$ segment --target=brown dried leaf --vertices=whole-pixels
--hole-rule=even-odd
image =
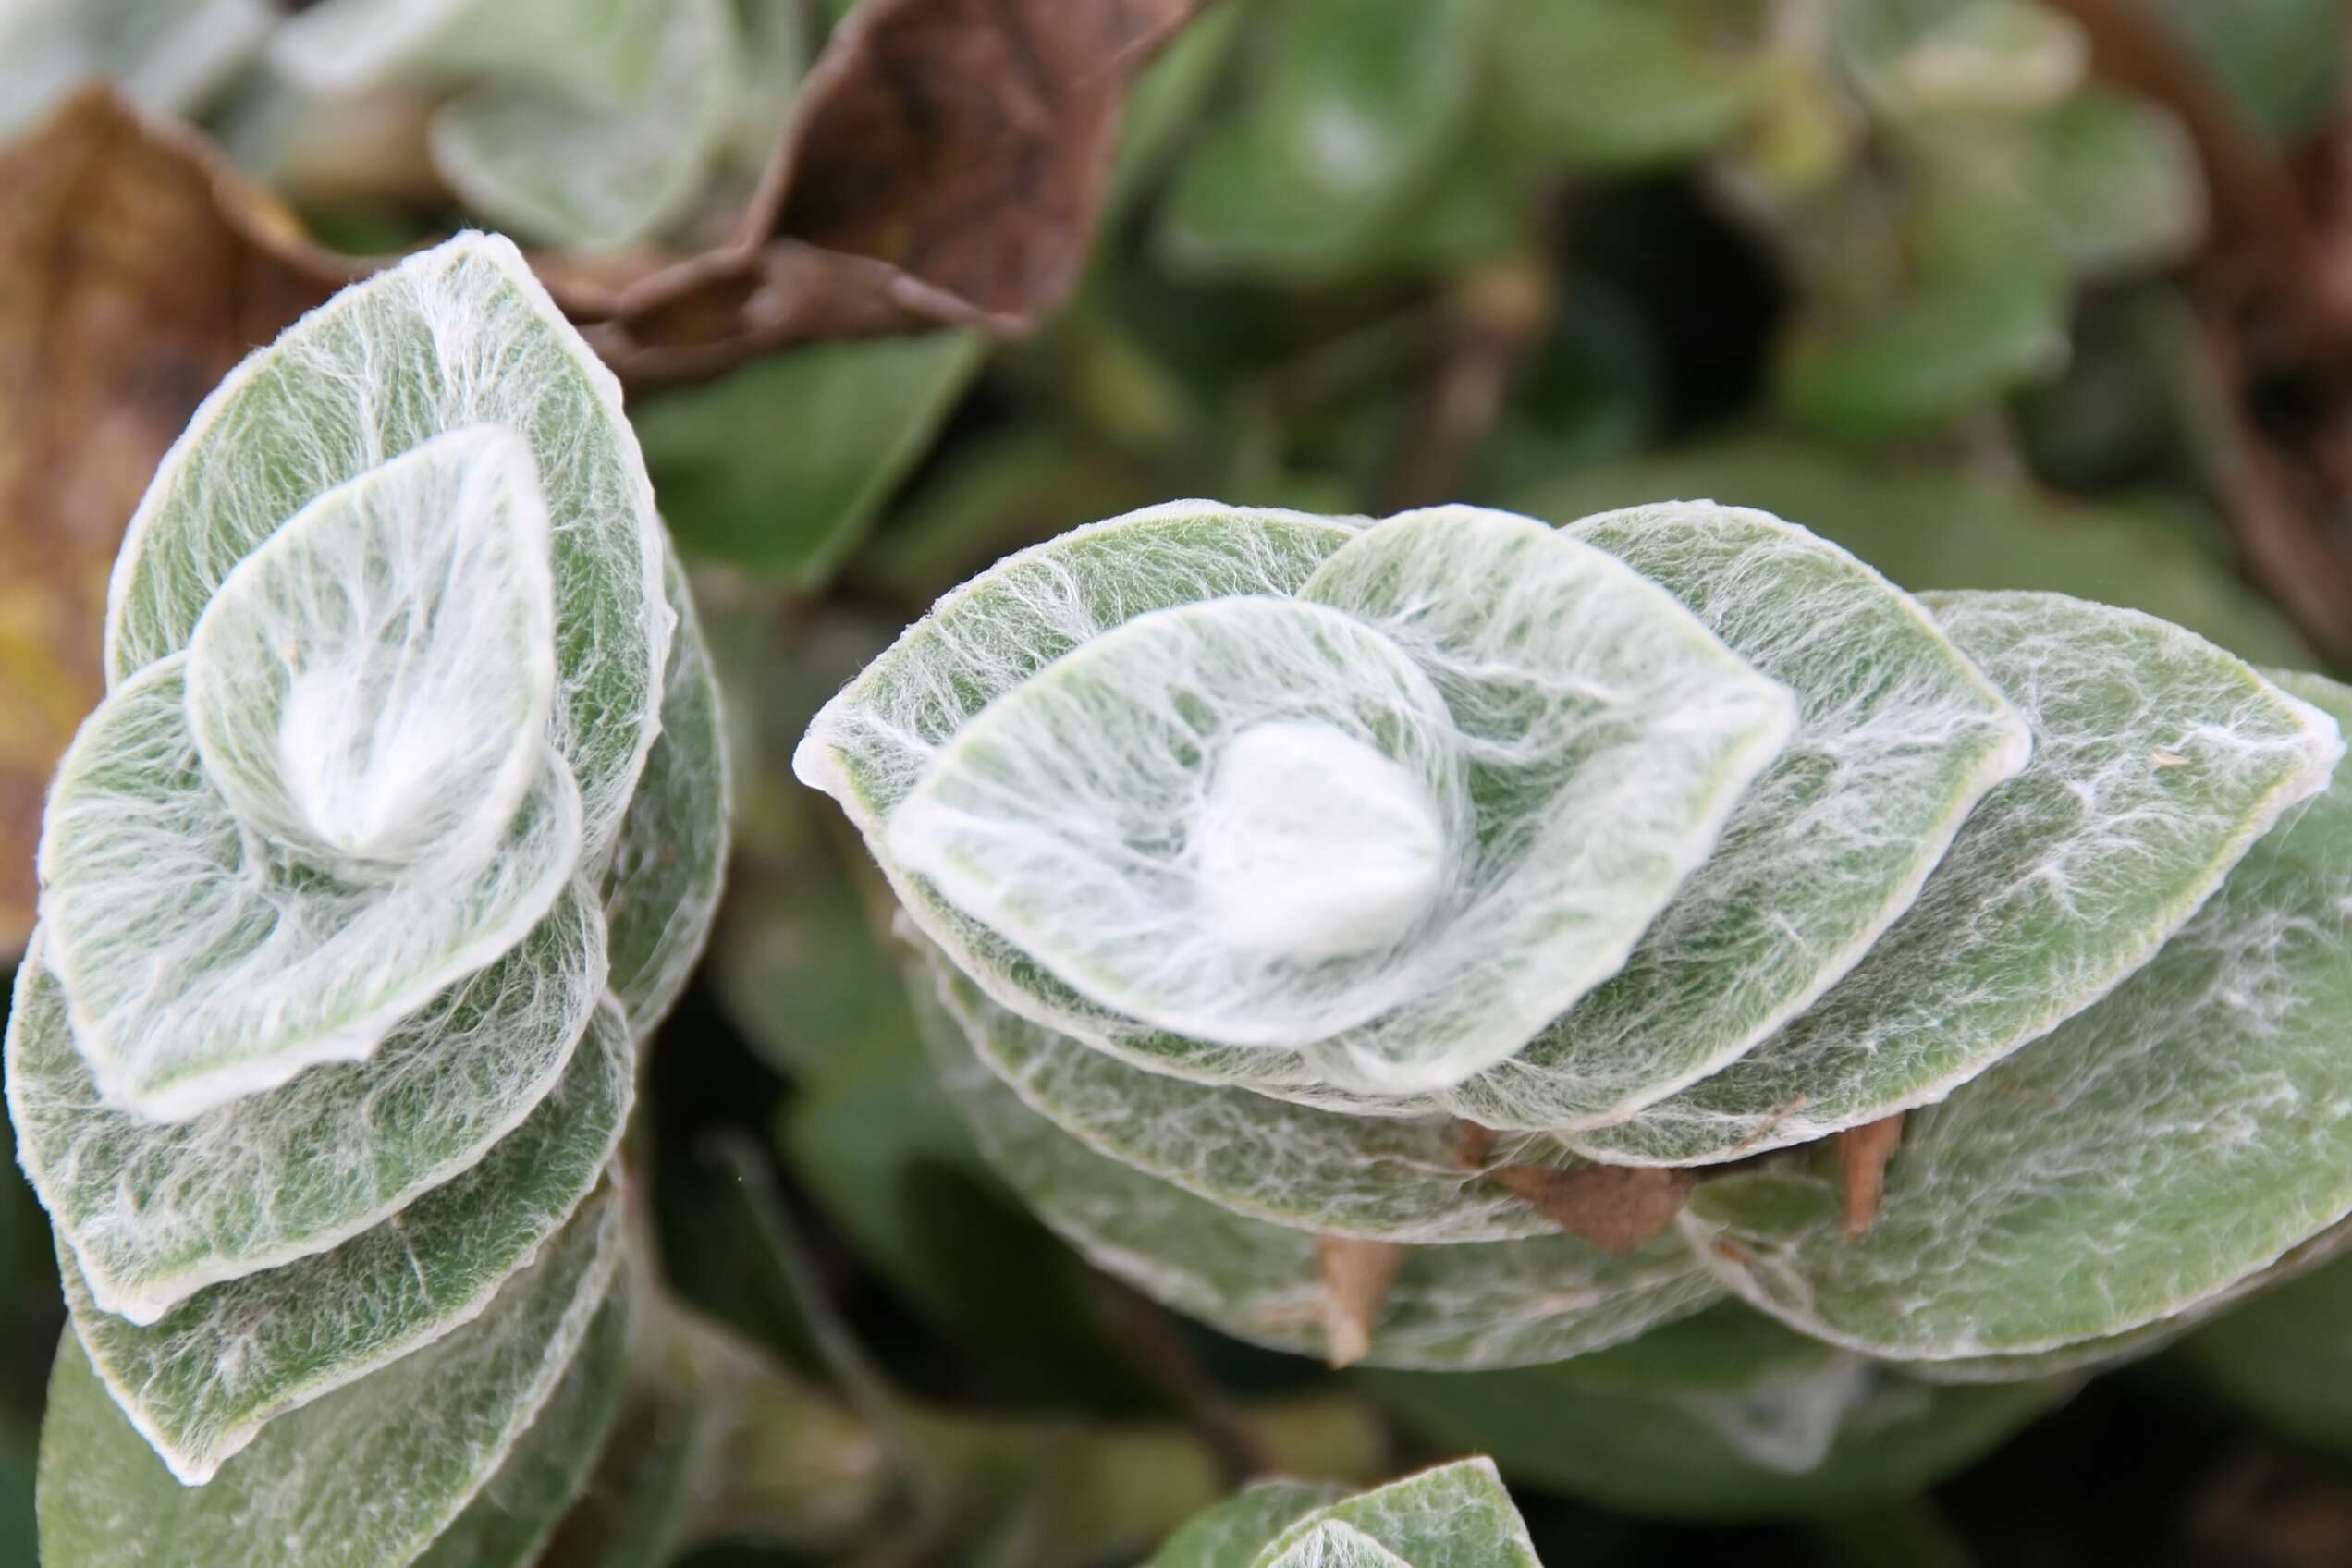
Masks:
[[[1900,1113],[1839,1133],[1836,1144],[1844,1186],[1844,1236],[1850,1240],[1864,1234],[1876,1220],[1883,1193],[1885,1167],[1900,1143],[1905,1117]]]
[[[1682,1210],[1697,1180],[1697,1172],[1684,1169],[1595,1165],[1568,1170],[1505,1166],[1488,1173],[1571,1234],[1604,1251],[1618,1254],[1631,1252],[1663,1231]]]
[[[704,377],[791,343],[959,325],[1018,333],[1067,293],[1077,276],[1109,185],[1126,92],[1157,49],[1187,20],[1202,0],[867,0],[837,30],[803,88],[783,143],[732,244],[680,262],[642,254],[589,269],[557,262],[541,272],[608,362],[631,382]]]
[[[331,292],[352,269],[303,241],[298,223],[270,197],[239,178],[195,138],[145,121],[108,89],[92,88],[62,103],[43,124],[0,152],[0,955],[21,946],[33,918],[32,857],[46,784],[60,752],[102,690],[101,637],[107,577],[125,526],[162,455],[202,399],[238,361]]]
[[[1372,1344],[1373,1329],[1404,1260],[1407,1248],[1394,1243],[1326,1235],[1318,1238],[1318,1267],[1323,1291],[1323,1311],[1329,1364],[1335,1369],[1354,1365],[1368,1354]]]

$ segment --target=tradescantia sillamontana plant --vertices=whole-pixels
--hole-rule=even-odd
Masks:
[[[1665,1397],[1730,1440],[1726,1460],[1794,1474],[1823,1463],[1849,1419],[1921,1426],[1936,1384],[2037,1378],[2129,1354],[2319,1254],[2352,1195],[2352,779],[2336,773],[2352,692],[2312,675],[2259,672],[2187,631],[2140,614],[2043,594],[1905,594],[1841,549],[1772,516],[1700,502],[1635,508],[1554,530],[1521,516],[1452,506],[1369,522],[1182,502],[1095,524],[1010,558],[944,599],[819,715],[795,761],[860,827],[926,951],[945,1072],[986,1151],[1044,1217],[1102,1267],[1246,1340],[1390,1368],[1462,1372],[1633,1357],[1634,1371],[1596,1393]],[[1492,1426],[1430,1424],[1486,1447]]]
[[[59,766],[40,846],[40,926],[19,976],[6,1039],[7,1096],[21,1162],[52,1215],[72,1320],[52,1383],[39,1490],[43,1557],[53,1564],[523,1562],[584,1480],[622,1394],[631,1330],[616,1152],[633,1097],[639,1044],[670,1005],[708,930],[725,841],[726,784],[711,671],[613,379],[563,320],[508,241],[470,234],[345,291],[231,374],[166,457],[130,526],[109,594],[106,694]]]

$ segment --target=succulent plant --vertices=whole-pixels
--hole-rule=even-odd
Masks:
[[[8,1019],[6,1090],[19,1158],[52,1216],[73,1323],[56,1366],[43,1444],[41,1509],[47,1562],[303,1563],[524,1562],[583,1480],[619,1402],[631,1333],[617,1150],[634,1096],[639,1042],[670,1006],[707,933],[725,843],[726,782],[710,668],[613,380],[563,320],[507,240],[465,235],[346,291],[251,358],[214,392],[164,462],[130,527],[109,596],[106,694],[60,765],[41,843],[41,920]],[[327,1505],[333,1476],[367,1477],[367,1508]]]
[[[817,716],[794,769],[846,809],[901,900],[944,1073],[986,1154],[1041,1216],[1096,1263],[1169,1305],[1258,1343],[1386,1368],[1456,1372],[1553,1366],[1566,1387],[1669,1400],[1769,1470],[1814,1468],[1850,1418],[1916,1424],[1942,1384],[2043,1379],[2147,1350],[2223,1304],[2324,1256],[2352,1195],[2352,784],[2336,770],[2352,692],[2316,675],[2261,671],[2150,615],[2036,592],[1905,594],[1846,552],[1777,517],[1705,502],[1637,507],[1562,527],[1463,506],[1366,521],[1183,502],[1096,523],[1009,558],[944,598]],[[2000,1406],[2021,1420],[2059,1383]]]

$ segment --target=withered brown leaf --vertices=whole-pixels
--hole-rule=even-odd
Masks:
[[[585,266],[555,260],[541,274],[610,364],[633,383],[703,377],[793,343],[962,325],[1018,333],[1067,294],[1080,272],[1110,182],[1125,96],[1137,75],[1203,0],[867,0],[839,27],[803,87],[779,150],[730,244],[677,262],[646,252]]]
[[[1905,1114],[1899,1112],[1881,1120],[1847,1130],[1838,1135],[1837,1149],[1844,1182],[1844,1234],[1849,1240],[1864,1234],[1875,1221],[1883,1194],[1885,1168],[1901,1141]]]
[[[1361,1361],[1371,1348],[1375,1326],[1403,1262],[1408,1249],[1397,1243],[1325,1235],[1318,1238],[1318,1267],[1322,1288],[1327,1359],[1331,1367],[1341,1368]]]
[[[1488,1171],[1490,1178],[1503,1184],[1567,1232],[1605,1252],[1629,1253],[1662,1231],[1682,1210],[1697,1180],[1697,1172],[1685,1169],[1622,1167],[1595,1164],[1568,1170],[1507,1166]]]
[[[59,753],[103,688],[101,636],[107,576],[126,525],[159,459],[202,398],[237,361],[331,292],[353,269],[304,241],[297,221],[267,194],[239,178],[197,138],[145,120],[108,88],[80,91],[0,154],[0,954],[20,948],[33,920],[33,855],[45,787]]]

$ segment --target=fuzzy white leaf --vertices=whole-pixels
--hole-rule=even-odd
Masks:
[[[185,647],[215,592],[246,555],[321,495],[445,433],[483,424],[508,427],[530,447],[552,531],[557,687],[549,734],[579,788],[587,859],[600,859],[619,824],[654,737],[672,619],[661,595],[659,534],[649,481],[622,410],[619,386],[557,310],[508,239],[468,234],[421,253],[342,292],[243,362],[206,400],[163,461],[129,527],[108,594],[107,669],[114,685]]]
[[[1364,532],[1329,557],[1300,595],[1358,618],[1396,642],[1434,681],[1457,726],[1476,813],[1475,843],[1460,847],[1446,915],[1402,962],[1412,990],[1382,1017],[1318,1043],[1313,1054],[1327,1079],[1380,1093],[1448,1086],[1511,1054],[1623,962],[1645,927],[1710,851],[1739,797],[1779,753],[1795,726],[1795,701],[1787,689],[1751,669],[1665,592],[1611,557],[1523,517],[1458,506],[1400,515]]]
[[[1522,1198],[1463,1168],[1463,1128],[1453,1118],[1375,1118],[1313,1109],[1238,1088],[1193,1084],[1145,1072],[986,1002],[935,973],[941,999],[979,1057],[1029,1107],[1096,1151],[1239,1214],[1292,1229],[1403,1243],[1470,1243],[1553,1235],[1558,1229]]]
[[[1821,1181],[1799,1171],[1736,1176],[1701,1188],[1684,1221],[1701,1256],[1744,1296],[1805,1332],[1870,1354],[1916,1360],[2024,1354],[2128,1332],[2208,1303],[2352,1211],[2352,1074],[2344,1064],[2343,1021],[2352,1011],[2352,777],[2341,777],[2294,819],[2256,844],[2197,917],[2113,995],[1907,1122],[1875,1225],[1845,1241]],[[2352,722],[2352,692],[2317,677],[2280,675],[2279,682],[2343,722]]]
[[[1163,1543],[1147,1568],[1249,1568],[1260,1550],[1296,1521],[1346,1497],[1346,1488],[1341,1485],[1279,1478],[1255,1481],[1230,1499],[1195,1516]]]
[[[38,1504],[47,1568],[403,1568],[459,1518],[523,1439],[574,1361],[612,1290],[624,1250],[619,1201],[596,1199],[472,1323],[379,1373],[284,1418],[201,1488],[182,1486],[118,1410],[73,1334],[61,1345],[43,1426]]]
[[[530,448],[510,430],[483,425],[443,434],[322,495],[258,545],[225,579],[190,637],[186,675],[190,723],[204,772],[242,826],[315,867],[355,881],[470,874],[496,851],[540,763],[556,677],[548,524]]]
[[[1253,1342],[1314,1355],[1328,1352],[1316,1233],[1245,1218],[1096,1152],[1030,1109],[977,1060],[941,997],[963,1016],[987,1020],[992,1004],[961,975],[950,974],[937,991],[918,984],[915,998],[934,1060],[987,1159],[1043,1219],[1094,1263],[1160,1301]],[[1607,1255],[1562,1233],[1515,1241],[1419,1247],[1408,1254],[1375,1329],[1367,1365],[1403,1367],[1466,1368],[1535,1365],[1599,1349],[1697,1310],[1718,1295],[1696,1260],[1670,1235],[1625,1256]]]
[[[99,1312],[62,1243],[58,1251],[76,1329],[90,1358],[130,1418],[181,1478],[201,1485],[276,1417],[354,1381],[457,1329],[488,1305],[503,1281],[527,1263],[594,1188],[619,1142],[633,1093],[634,1052],[618,1008],[603,1006],[564,1079],[525,1121],[469,1170],[335,1250],[208,1287],[173,1308],[153,1326],[140,1327]]]
[[[1271,598],[1238,597],[1146,613],[1091,641],[992,703],[939,752],[891,819],[887,844],[898,860],[1084,996],[1148,1024],[1243,1046],[1315,1039],[1390,1010],[1427,984],[1415,957],[1452,913],[1456,859],[1474,850],[1465,767],[1442,699],[1398,647],[1333,610]]]
[[[1412,1568],[1541,1568],[1525,1527],[1491,1460],[1477,1457],[1441,1465],[1333,1503],[1293,1525],[1261,1551],[1252,1568],[1305,1568],[1313,1562],[1369,1566],[1382,1559],[1361,1555],[1365,1549],[1352,1537],[1362,1537]],[[1326,1537],[1326,1550],[1346,1550],[1359,1555],[1299,1559],[1292,1554],[1333,1524],[1352,1534]]]
[[[1793,688],[1802,703],[1801,724],[1786,753],[1742,799],[1715,853],[1684,884],[1621,972],[1546,1029],[1525,1051],[1460,1085],[1444,1102],[1461,1115],[1494,1128],[1565,1129],[1618,1120],[1735,1060],[1803,1011],[1854,965],[1910,903],[1981,796],[2025,766],[2031,741],[2024,721],[1949,641],[1924,608],[1842,549],[1767,514],[1700,503],[1674,503],[1589,517],[1565,532],[1618,557],[1672,593],[1756,668]]]
[[[589,1486],[594,1465],[619,1418],[628,1388],[637,1304],[626,1275],[612,1287],[574,1360],[530,1427],[459,1518],[416,1561],[417,1568],[525,1568],[533,1563],[569,1509]]]
[[[53,790],[39,854],[45,960],[66,988],[74,1038],[106,1103],[156,1120],[182,1121],[283,1084],[308,1066],[365,1060],[401,1021],[451,984],[492,963],[536,925],[565,888],[580,855],[580,802],[564,762],[542,749],[535,778],[503,841],[484,864],[437,878],[349,884],[291,861],[246,830],[205,773],[187,722],[184,654],[149,666],[112,692],[75,738]]]
[[[146,1324],[202,1288],[331,1249],[470,1169],[538,1106],[560,1079],[590,1020],[606,976],[604,935],[592,905],[573,889],[512,952],[406,1020],[366,1065],[318,1067],[277,1089],[178,1123],[157,1123],[104,1107],[72,1041],[62,989],[42,962],[38,940],[19,974],[6,1041],[7,1094],[20,1159],[101,1310]]]
[[[1204,1059],[1204,1077],[1297,1071],[1283,1052],[1207,1046],[1148,1031],[1087,1000],[899,863],[888,847],[888,824],[933,758],[972,717],[1063,655],[1146,611],[1251,594],[1288,597],[1355,531],[1349,521],[1185,500],[1106,520],[1013,555],[944,597],[820,712],[793,755],[795,776],[839,802],[922,932],[998,1002],[1042,1023],[1157,1064],[1163,1056]]]
[[[1911,911],[1810,1011],[1740,1060],[1618,1126],[1570,1133],[1571,1144],[1596,1158],[1627,1164],[1715,1162],[1810,1140],[1937,1100],[2092,1003],[2141,966],[2211,896],[2247,849],[2289,808],[2323,787],[2344,747],[2336,722],[2194,635],[2149,617],[2046,594],[1928,594],[1940,622],[2033,725],[2036,753],[2025,772],[1989,794],[1963,828]]]
[[[729,851],[733,792],[718,690],[684,570],[665,544],[666,595],[677,620],[665,678],[660,736],[650,753],[614,845],[614,856],[601,881],[611,962],[610,987],[641,1039],[666,1017],[704,950],[717,910]]]

